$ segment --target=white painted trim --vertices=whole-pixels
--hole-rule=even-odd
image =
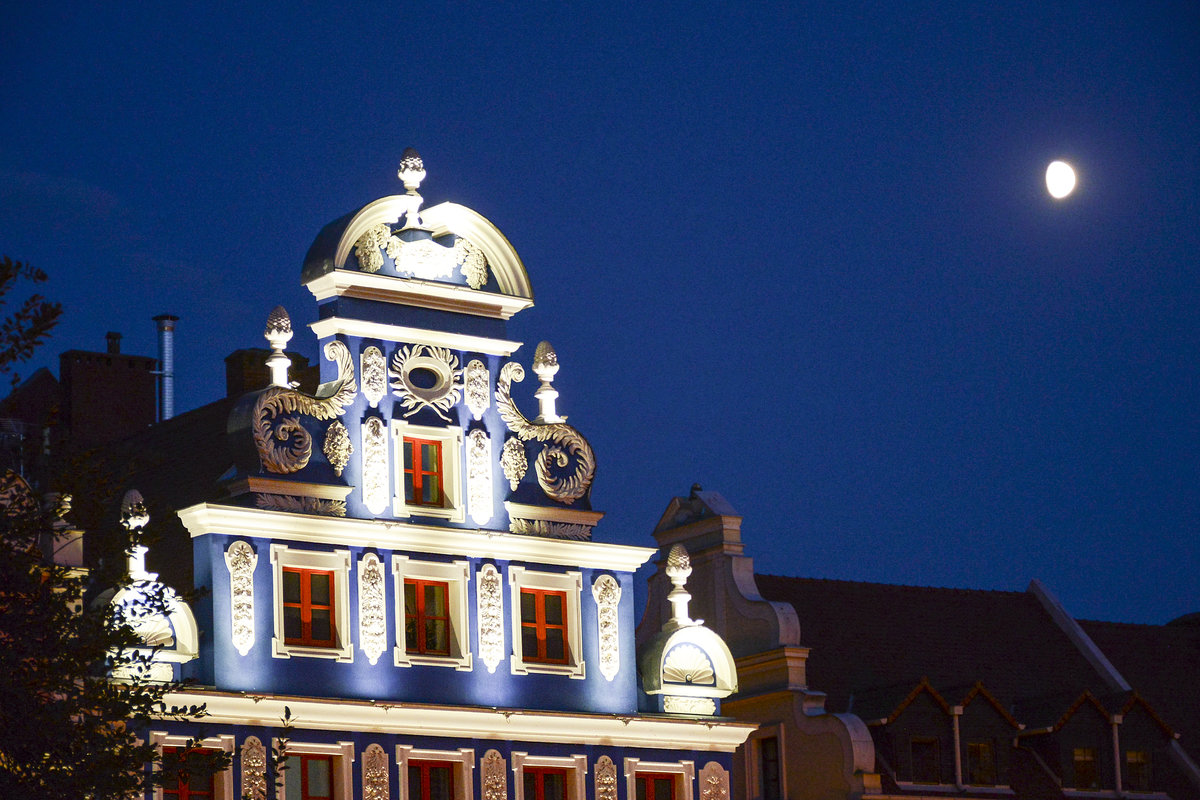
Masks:
[[[757,726],[753,723],[651,716],[479,708],[425,704],[360,701],[341,698],[308,698],[276,695],[262,696],[195,689],[170,693],[163,699],[166,706],[206,704],[205,724],[277,727],[286,705],[306,729],[334,731],[362,731],[385,735],[469,738],[500,741],[733,752]]]
[[[510,517],[534,520],[542,520],[585,525],[589,527],[595,527],[599,522],[606,512],[589,511],[554,507],[521,504],[510,501],[505,501],[504,506]]]
[[[425,344],[459,351],[504,356],[510,356],[520,348],[522,343],[518,342],[457,333],[372,322],[335,316],[312,322],[309,326],[320,340],[339,334],[387,341]]]
[[[282,544],[271,544],[270,557],[272,568],[273,620],[272,656],[276,658],[306,657],[333,658],[340,662],[353,662],[353,644],[351,634],[349,604],[349,578],[351,559],[350,550],[337,550],[329,552],[289,548]],[[328,570],[335,573],[333,590],[335,631],[338,644],[332,648],[286,645],[284,637],[282,572],[285,566],[312,569]]]
[[[510,668],[512,674],[517,675],[536,673],[563,675],[576,679],[585,679],[585,665],[582,646],[582,622],[580,598],[582,587],[582,576],[580,572],[554,573],[532,571],[518,565],[510,565],[508,569],[508,580],[510,587],[509,601],[512,625]],[[550,590],[564,592],[566,599],[566,610],[568,663],[562,665],[524,661],[523,654],[520,592],[524,588]]]
[[[309,281],[307,286],[318,302],[337,296],[409,305],[507,320],[517,313],[533,305],[533,300],[465,286],[415,278],[339,269]]]
[[[444,518],[452,522],[463,522],[465,518],[465,503],[463,495],[464,454],[462,429],[456,426],[438,427],[411,424],[403,419],[392,419],[390,428],[394,458],[392,510],[395,517],[407,518],[413,515]],[[406,436],[437,441],[441,444],[443,495],[446,505],[442,507],[411,505],[406,502],[404,490],[405,456],[403,441]]]
[[[394,664],[398,667],[410,667],[414,665],[427,665],[449,667],[462,671],[472,671],[472,655],[469,638],[468,595],[468,584],[470,577],[469,562],[461,559],[448,563],[414,560],[404,555],[392,555],[392,567],[396,615],[394,655]],[[446,582],[451,630],[450,634],[451,652],[449,656],[409,654],[406,649],[406,628],[404,618],[404,582],[408,578]]]
[[[624,758],[624,772],[626,780],[626,798],[636,798],[636,777],[639,772],[670,774],[675,776],[676,788],[680,790],[676,795],[677,800],[693,800],[695,771],[693,761],[688,760],[677,762],[657,762],[645,761],[635,758]]]
[[[192,737],[185,735],[172,735],[159,731],[152,731],[149,735],[149,743],[158,750],[158,759],[153,768],[157,771],[161,768],[162,747],[185,747],[192,741]],[[233,764],[231,760],[229,767],[214,776],[215,800],[237,800],[237,796],[234,792]],[[207,738],[194,742],[196,746],[212,750],[221,750],[232,755],[234,751],[235,736],[226,734]],[[153,800],[163,800],[163,787],[157,785],[153,790]]]
[[[297,481],[290,481],[276,478],[252,476],[248,476],[230,483],[227,488],[229,494],[235,496],[249,492],[258,492],[309,497],[332,500],[344,500],[349,494],[353,487]]]
[[[353,800],[353,778],[352,765],[355,759],[354,742],[340,741],[334,744],[322,743],[310,743],[289,741],[287,747],[287,757],[306,755],[326,755],[333,756],[333,775],[331,775],[331,786],[335,800]],[[275,800],[286,800],[286,784],[293,771],[289,769],[283,772],[283,780],[279,782]],[[272,738],[272,750],[278,749],[279,739]]]
[[[272,539],[281,541],[338,545],[350,541],[371,541],[377,548],[419,553],[454,555],[466,553],[485,553],[494,559],[627,572],[633,572],[658,552],[654,548],[518,535],[502,531],[458,529],[411,523],[291,514],[284,512],[202,503],[181,510],[177,513],[193,538],[211,533]]]
[[[435,761],[450,762],[454,764],[454,800],[473,800],[474,749],[470,748],[461,748],[457,750],[442,750],[416,749],[409,745],[396,745],[396,761],[398,772],[399,800],[408,800],[408,779],[407,770],[409,761]]]
[[[525,767],[543,767],[565,769],[568,773],[568,779],[566,783],[566,800],[586,800],[586,791],[587,759],[585,755],[574,755],[561,757],[530,755],[526,752],[514,751],[511,756],[514,779],[513,800],[524,800],[524,788],[523,775]]]

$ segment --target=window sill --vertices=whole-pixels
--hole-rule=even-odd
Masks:
[[[352,644],[348,643],[340,647],[317,647],[301,645],[289,645],[273,637],[272,644],[272,657],[285,659],[295,657],[332,659],[342,662],[353,662],[353,649]]]

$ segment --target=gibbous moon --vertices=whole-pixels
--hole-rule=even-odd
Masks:
[[[1047,189],[1050,195],[1056,199],[1062,199],[1068,196],[1074,189],[1076,185],[1076,176],[1072,167],[1065,162],[1056,160],[1050,163],[1047,168],[1045,178]]]

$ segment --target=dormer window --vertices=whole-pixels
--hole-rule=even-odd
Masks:
[[[991,786],[997,783],[995,756],[993,745],[991,741],[968,742],[967,749],[967,783],[971,785],[984,786]]]
[[[937,738],[913,738],[910,743],[913,782],[935,784],[940,783],[940,763],[939,744]]]
[[[1096,748],[1073,748],[1073,786],[1077,789],[1094,789],[1099,788],[1098,771],[1096,760]]]
[[[1149,753],[1144,750],[1126,750],[1125,755],[1125,768],[1123,774],[1126,791],[1150,791],[1150,760]]]

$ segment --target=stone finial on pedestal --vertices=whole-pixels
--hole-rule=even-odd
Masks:
[[[418,152],[413,147],[409,147],[403,152],[398,171],[398,176],[403,182],[406,190],[405,228],[414,228],[423,226],[419,214],[423,199],[418,192],[420,184],[426,176],[423,162]]]
[[[293,332],[289,316],[282,305],[275,307],[269,314],[264,332],[265,337],[273,350],[266,362],[271,372],[271,385],[279,387],[290,388],[288,370],[291,361],[284,352],[284,348],[293,336]]]
[[[559,369],[557,354],[548,341],[542,341],[537,346],[533,363],[533,370],[542,383],[534,395],[539,400],[539,415],[534,421],[539,424],[566,422],[566,417],[559,416],[556,410],[556,400],[559,394],[552,386],[552,381]]]

